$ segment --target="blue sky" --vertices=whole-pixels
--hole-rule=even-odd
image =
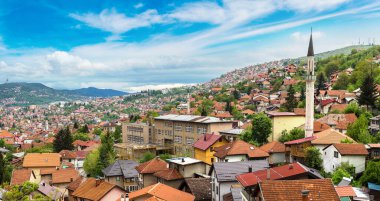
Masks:
[[[203,1],[155,0],[112,0],[108,1],[92,0],[77,0],[73,1],[61,0],[28,0],[22,1],[0,0],[0,82],[8,81],[40,82],[55,88],[68,89],[92,86],[130,91],[151,88],[159,88],[204,82],[232,70],[249,65],[277,59],[302,56],[306,53],[309,30],[313,26],[316,52],[321,52],[347,46],[358,42],[359,38],[367,43],[369,38],[380,43],[380,1],[366,0],[234,0]]]

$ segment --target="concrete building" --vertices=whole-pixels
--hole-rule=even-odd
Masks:
[[[122,137],[123,143],[143,144],[149,144],[153,142],[153,126],[149,125],[145,123],[123,123],[122,126]]]
[[[270,118],[272,122],[272,135],[269,136],[268,139],[269,142],[275,141],[279,141],[279,139],[281,136],[282,131],[286,130],[288,131],[292,130],[292,129],[300,126],[305,123],[305,116],[301,114],[297,114],[292,112],[267,112],[267,114]]]
[[[169,147],[173,147],[174,155],[182,155],[186,154],[192,156],[194,155],[194,151],[192,146],[195,141],[202,135],[206,133],[212,133],[219,134],[219,131],[230,129],[233,127],[233,121],[221,120],[218,118],[205,116],[183,115],[176,115],[171,114],[160,116],[155,118],[154,139],[154,143],[160,146]]]

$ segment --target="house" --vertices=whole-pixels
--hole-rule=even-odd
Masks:
[[[240,136],[244,131],[244,129],[240,128],[234,128],[230,129],[221,131],[219,131],[219,134],[223,136],[229,141],[234,141],[240,138]]]
[[[373,159],[380,158],[380,144],[367,144],[366,147],[369,153],[369,159]]]
[[[355,142],[353,139],[349,137],[344,134],[332,129],[328,129],[321,132],[317,133],[316,133],[311,137],[303,138],[287,142],[284,143],[287,148],[289,148],[289,153],[286,154],[290,157],[285,158],[289,162],[298,161],[303,162],[305,155],[305,151],[307,147],[313,146],[317,148],[318,148],[322,155],[324,154],[323,149],[328,146],[334,143],[340,143],[344,140],[348,140],[353,142],[354,144]]]
[[[326,124],[338,131],[343,133],[347,133],[346,132],[348,128],[348,125],[355,122],[357,118],[355,114],[353,113],[349,114],[328,114],[322,118],[315,120]]]
[[[259,183],[256,187],[253,195],[257,200],[274,201],[286,200],[299,201],[314,200],[318,200],[341,201],[335,189],[331,179],[312,179],[310,180],[266,180]]]
[[[243,188],[242,193],[245,200],[254,200],[254,191],[257,184],[266,180],[289,180],[312,179],[319,179],[324,178],[315,170],[307,167],[297,162],[264,170],[260,170],[253,172],[246,173],[236,176],[237,181],[241,184]]]
[[[173,168],[169,168],[169,169],[159,171],[153,174],[157,179],[157,183],[161,183],[169,186],[174,188],[178,188],[182,182],[183,182],[184,178],[178,170]]]
[[[22,166],[24,167],[22,168],[32,169],[51,168],[53,168],[60,167],[61,163],[61,158],[60,154],[56,153],[29,153],[25,155]]]
[[[41,177],[32,170],[30,169],[14,169],[12,172],[12,176],[11,178],[10,185],[21,185],[25,182],[27,181],[35,183],[39,183],[41,179]]]
[[[72,193],[72,197],[70,199],[77,201],[84,201],[82,200],[91,201],[113,201],[119,199],[123,194],[124,196],[126,192],[123,189],[116,185],[107,182],[101,179],[89,178],[86,179],[86,180],[82,182],[76,190]]]
[[[214,152],[214,148],[217,147],[227,144],[228,142],[225,137],[221,135],[209,134],[204,134],[199,137],[199,139],[193,144],[194,150],[194,158],[200,160],[209,165],[211,165],[214,161],[214,156],[212,155],[216,152]]]
[[[337,193],[341,200],[347,199],[345,200],[353,200],[354,197],[356,197],[356,194],[352,186],[336,186],[335,189]]]
[[[283,143],[275,141],[273,141],[271,142],[261,146],[260,149],[268,153],[269,155],[268,161],[270,165],[286,162],[285,153],[286,153],[285,149],[285,145]]]
[[[189,178],[194,177],[197,175],[203,175],[207,174],[206,169],[207,171],[206,165],[203,161],[188,157],[178,157],[176,158],[166,159],[169,164],[169,168],[174,169],[175,169],[185,178]]]
[[[128,160],[118,160],[111,164],[106,168],[102,170],[103,173],[105,177],[105,181],[118,186],[124,189],[128,192],[131,192],[138,189],[137,183],[138,181],[138,173],[136,169],[135,169],[138,165],[138,163],[134,161]]]
[[[190,194],[160,183],[155,184],[136,191],[129,194],[129,201],[143,201],[147,200],[154,201],[179,201],[177,200],[186,201],[194,201],[195,197],[195,196]]]
[[[64,197],[68,197],[68,192],[66,191],[66,187],[80,176],[78,171],[76,169],[72,168],[68,168],[66,169],[60,169],[56,171],[53,172],[51,178],[53,179],[50,181],[45,181],[51,183],[51,185],[57,188],[62,192],[66,192],[64,193]]]
[[[83,168],[84,158],[77,155],[77,152],[84,152],[82,151],[76,151],[76,152],[68,150],[63,150],[58,153],[61,155],[62,162],[68,163],[72,163],[73,164],[75,169],[80,170],[84,169]]]
[[[137,170],[138,174],[138,185],[140,189],[151,185],[157,183],[157,179],[153,174],[160,171],[164,170],[168,170],[169,164],[157,157],[155,158],[139,165],[135,168]]]
[[[60,189],[50,185],[48,182],[42,181],[39,184],[38,190],[37,191],[44,195],[48,197],[52,200],[64,200],[64,195],[61,191]]]
[[[72,195],[75,190],[86,180],[84,177],[80,176],[72,182],[67,185],[66,188],[68,192],[68,195],[69,201],[75,201],[74,197]]]
[[[219,162],[234,162],[238,161],[259,160],[265,160],[269,157],[268,153],[258,148],[253,145],[241,140],[237,140],[224,145],[220,147],[214,148],[215,152],[214,156],[216,157],[216,161]]]
[[[233,184],[235,185],[232,185],[230,189],[230,193],[228,193],[224,195],[223,196],[223,201],[239,201],[243,199],[242,192],[242,186],[238,184]]]
[[[209,172],[212,182],[212,200],[218,201],[222,201],[224,195],[231,192],[231,186],[238,183],[235,176],[245,173],[252,172],[265,169],[269,167],[268,161],[264,160],[258,160],[256,161],[250,161],[228,162],[217,162],[213,163]]]
[[[368,154],[368,152],[364,145],[365,144],[345,144],[339,143],[341,144],[333,144],[327,147],[323,150],[325,152],[322,154],[323,162],[323,166],[326,172],[332,172],[343,163],[346,162],[355,167],[355,173],[357,174],[362,172],[365,170],[365,166],[366,158]]]
[[[323,99],[325,100],[321,100],[317,106],[316,109],[318,111],[322,114],[328,114],[330,111],[330,109],[332,106],[336,101],[335,99]]]
[[[212,196],[211,191],[212,191],[211,186],[211,178],[186,178],[179,187],[178,189],[185,192],[189,193],[195,196],[195,201],[210,201],[212,200]]]
[[[294,128],[298,127],[305,123],[305,115],[301,115],[291,112],[267,112],[267,114],[270,118],[272,122],[272,133],[268,138],[268,142],[274,141],[278,141],[281,136],[282,132],[282,131],[286,130],[290,131]]]
[[[369,129],[372,134],[377,134],[380,130],[380,115],[370,118],[370,122]]]

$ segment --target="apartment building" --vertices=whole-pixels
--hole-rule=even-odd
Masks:
[[[153,143],[153,126],[149,125],[145,123],[124,123],[122,126],[122,133],[123,141],[124,143],[135,144],[149,144]]]
[[[161,116],[155,118],[154,135],[154,143],[160,146],[166,146],[173,147],[174,154],[179,155],[183,155],[185,154],[193,157],[194,153],[193,144],[198,138],[204,134],[208,133],[212,133],[219,134],[219,131],[227,130],[233,128],[233,121],[226,120],[222,120],[218,118],[205,116],[187,115],[178,115],[170,114]]]

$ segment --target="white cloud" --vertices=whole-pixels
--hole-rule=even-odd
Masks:
[[[195,85],[193,84],[188,84],[174,83],[172,84],[165,84],[151,85],[147,85],[135,87],[126,87],[126,91],[133,92],[139,92],[141,91],[150,89],[151,90],[158,90],[174,88],[179,87]]]
[[[151,26],[152,24],[163,23],[166,21],[162,16],[158,14],[157,10],[151,9],[144,12],[133,17],[129,17],[121,13],[119,13],[114,9],[105,9],[99,14],[88,13],[84,14],[70,14],[69,16],[79,21],[85,22],[88,26],[100,29],[115,34],[120,34],[136,28],[147,27]]]
[[[144,4],[140,2],[140,3],[134,5],[134,8],[137,9],[141,8],[145,5]]]
[[[188,3],[183,6],[176,9],[168,16],[172,18],[176,19],[180,21],[191,22],[205,22],[215,24],[219,24],[223,23],[226,19],[226,15],[225,11],[222,7],[217,4],[213,2],[197,2],[193,3]]]
[[[310,33],[303,33],[299,32],[295,32],[291,34],[291,38],[292,38],[297,41],[308,41],[310,37]],[[313,33],[313,39],[318,39],[324,36],[324,34],[322,32],[318,31],[314,32]]]
[[[315,11],[322,11],[330,9],[335,8],[340,5],[348,2],[352,0],[283,0],[283,5],[286,9],[300,11],[300,12]]]

